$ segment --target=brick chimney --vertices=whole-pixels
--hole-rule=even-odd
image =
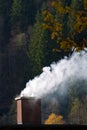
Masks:
[[[41,124],[41,100],[40,99],[36,99],[33,97],[26,98],[24,97],[19,97],[15,98],[15,99],[17,103],[17,124]]]

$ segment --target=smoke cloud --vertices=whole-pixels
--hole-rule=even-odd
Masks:
[[[56,92],[57,94],[64,95],[66,94],[69,87],[74,83],[74,87],[76,82],[76,84],[80,83],[81,80],[83,80],[87,82],[87,53],[83,51],[79,52],[74,52],[71,57],[65,57],[65,58],[60,60],[59,62],[55,63],[55,62],[50,65],[49,67],[45,67],[43,68],[43,72],[38,76],[37,76],[32,80],[28,80],[30,81],[26,83],[26,87],[24,89],[21,93],[20,96],[23,97],[23,96],[26,97],[33,97],[33,96],[37,98],[43,98],[43,97]]]

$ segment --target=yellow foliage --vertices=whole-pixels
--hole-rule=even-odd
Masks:
[[[46,30],[47,29],[49,29],[51,32],[53,29],[53,27],[47,24],[43,24],[42,27],[42,28]]]
[[[78,46],[76,46],[76,50],[77,52],[84,49],[86,45],[86,40],[84,38],[81,44],[81,46],[76,45]]]
[[[44,21],[47,21],[45,22],[50,21],[52,23],[53,22],[53,18],[50,12],[47,12],[46,17],[45,15]]]
[[[61,49],[64,49],[65,51],[69,51],[74,47],[75,48],[77,52],[84,49],[86,45],[86,39],[83,39],[81,43],[79,44],[69,38],[68,38],[64,41],[62,41],[60,45]],[[80,44],[81,44],[81,45],[80,46]]]
[[[52,1],[51,4],[52,7],[56,7],[57,3],[56,1]]]
[[[71,7],[67,6],[65,8],[65,13],[69,13],[70,12],[70,8]]]
[[[87,13],[85,12],[79,11],[73,16],[75,17],[75,21],[73,26],[76,32],[80,33],[81,32],[86,29],[87,29]]]
[[[55,21],[54,24],[55,30],[57,31],[61,31],[62,29],[62,24],[59,23]]]
[[[57,32],[52,32],[51,37],[51,39],[54,39],[57,34]]]
[[[70,7],[69,6],[63,7],[63,6],[62,2],[58,1],[59,2],[55,1],[53,1],[52,0],[51,5],[54,9],[57,9],[59,13],[64,14],[68,13],[70,11]]]
[[[45,10],[41,13],[45,16],[47,14],[47,10]]]
[[[65,39],[67,40],[62,41],[60,45],[61,49],[65,49],[63,50],[68,51],[71,50],[74,46],[75,48],[77,44],[72,40],[69,38]]]
[[[44,20],[44,24],[42,25],[43,29],[47,30],[45,29],[47,29],[51,31],[52,32],[51,37],[51,39],[55,39],[54,38],[59,36],[59,32],[62,31],[62,24],[61,24],[53,18],[52,14],[50,12],[45,10],[44,12],[43,10]]]
[[[49,115],[48,119],[45,120],[45,124],[64,124],[63,116],[54,114],[53,112],[51,115]]]
[[[66,6],[64,7],[61,1],[59,1],[53,0],[51,3],[51,7],[56,10],[56,16],[53,16],[52,12],[48,10],[43,11],[44,21],[44,23],[42,27],[45,29],[47,29],[51,31],[51,37],[52,41],[54,39],[57,41],[55,42],[60,44],[60,48],[65,50],[65,51],[69,50],[68,51],[72,50],[73,46],[76,50],[76,51],[80,51],[81,50],[85,48],[83,47],[85,47],[87,43],[86,38],[85,40],[83,36],[83,39],[80,41],[79,46],[77,42],[73,37],[73,40],[70,40],[72,39],[66,37],[65,40],[61,40],[63,39],[62,37],[63,33],[62,32],[63,28],[63,24],[62,24],[60,20],[59,22],[60,17],[61,15],[61,17],[67,13],[69,13],[69,14],[72,18],[74,21],[72,25],[73,30],[73,34],[72,35],[79,38],[78,35],[79,34],[83,32],[83,31],[87,29],[87,10],[86,12],[87,8],[87,0],[83,0],[83,4],[84,8],[81,12],[81,10],[74,11],[73,12],[69,6]]]
[[[87,0],[83,0],[84,4],[84,9],[87,10]]]
[[[51,20],[50,23],[52,21],[53,23],[53,18],[51,13],[49,11],[45,10],[42,12],[42,13],[44,17],[44,21],[48,21]]]

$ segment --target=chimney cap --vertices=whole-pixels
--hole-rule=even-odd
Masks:
[[[26,97],[22,96],[24,97],[18,96],[14,99],[17,101],[17,100],[28,99],[37,99],[34,97]]]

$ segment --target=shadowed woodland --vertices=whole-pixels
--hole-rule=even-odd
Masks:
[[[7,0],[9,1],[4,0],[0,0],[0,125],[16,124],[16,104],[14,100],[15,97],[20,94],[21,91],[25,86],[29,79],[33,79],[37,75],[41,74],[43,66],[49,66],[53,61],[57,62],[65,56],[71,56],[74,51],[78,51],[83,50],[87,47],[87,0],[60,0],[44,0]],[[83,80],[79,85],[81,88],[84,84],[86,90],[80,91],[77,85],[75,90],[72,84],[70,89],[66,98],[66,102],[63,102],[63,98],[51,94],[46,97],[42,100],[42,117],[43,115],[42,122],[44,124],[83,124],[87,124],[87,84]]]

